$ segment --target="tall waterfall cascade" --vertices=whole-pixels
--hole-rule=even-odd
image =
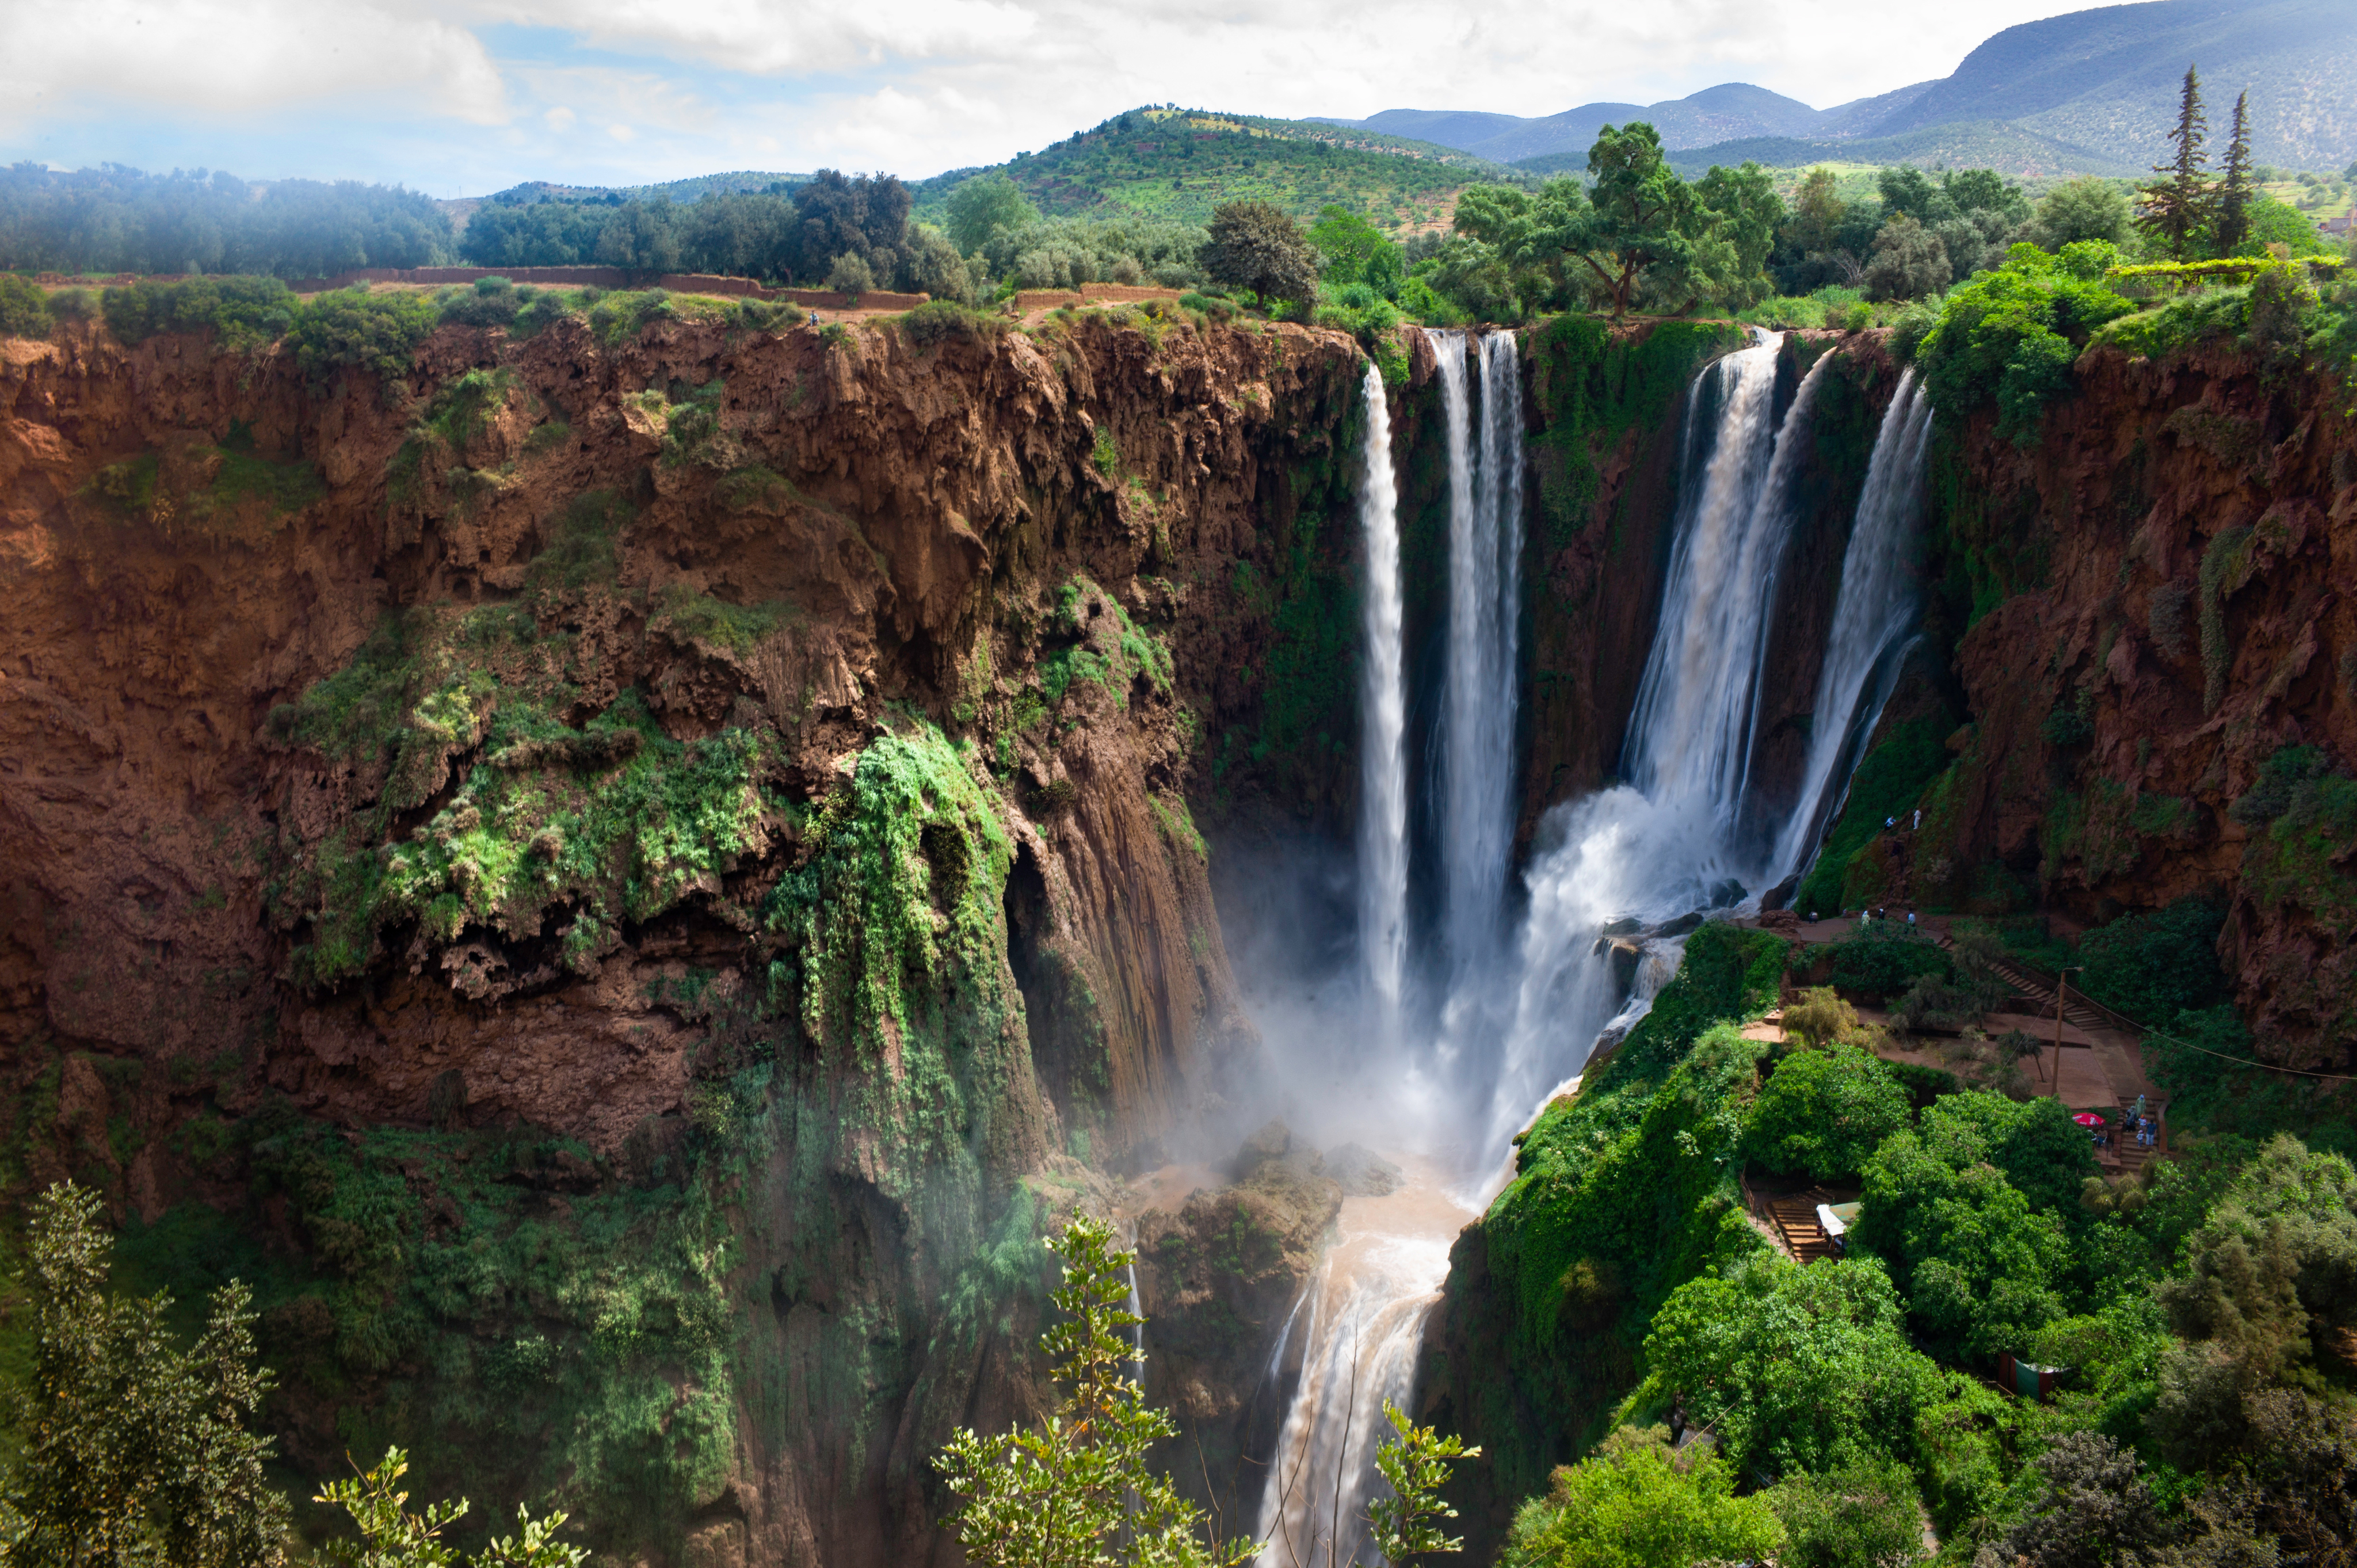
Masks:
[[[1361,682],[1361,811],[1358,842],[1360,935],[1365,975],[1380,1025],[1387,1033],[1396,1028],[1405,972],[1407,946],[1407,789],[1405,736],[1406,702],[1403,651],[1403,614],[1396,503],[1386,391],[1379,369],[1370,362],[1362,378],[1364,424],[1358,493],[1365,560]]]
[[[1448,1245],[1507,1170],[1512,1138],[1551,1095],[1572,1084],[1595,1045],[1634,1026],[1680,963],[1684,938],[1645,934],[1696,909],[1731,908],[1805,862],[1894,682],[1915,609],[1907,563],[1920,507],[1932,410],[1910,373],[1883,419],[1848,542],[1798,801],[1771,833],[1746,814],[1779,580],[1803,503],[1803,432],[1833,356],[1820,356],[1779,414],[1776,381],[1782,338],[1768,334],[1705,369],[1689,390],[1669,570],[1621,759],[1624,781],[1550,811],[1523,878],[1521,929],[1509,933],[1523,497],[1521,371],[1512,334],[1433,333],[1448,475],[1448,618],[1434,784],[1440,800],[1439,932],[1450,985],[1429,1040],[1403,1040],[1403,1074],[1435,1085],[1457,1141],[1394,1197],[1346,1200],[1339,1236],[1285,1326],[1286,1344],[1300,1335],[1302,1369],[1265,1487],[1259,1522],[1270,1562],[1283,1565],[1372,1562],[1364,1523],[1385,1399],[1406,1402],[1424,1325],[1446,1275]],[[1371,370],[1360,505],[1367,553],[1359,878],[1361,957],[1371,999],[1397,1027],[1408,983],[1407,795],[1397,525],[1381,383]],[[1640,945],[1632,978],[1608,952],[1607,927]]]
[[[1510,872],[1513,828],[1512,756],[1516,705],[1523,449],[1518,350],[1512,333],[1492,333],[1474,342],[1459,331],[1435,335],[1449,459],[1448,629],[1443,718],[1443,821],[1446,937],[1449,960],[1460,976],[1497,947]],[[1478,441],[1469,403],[1469,360],[1478,356],[1480,400]]]
[[[1918,605],[1907,571],[1908,554],[1921,512],[1932,413],[1930,403],[1911,368],[1906,371],[1882,421],[1847,548],[1813,710],[1815,715],[1800,796],[1778,842],[1773,869],[1776,879],[1803,872],[1858,754],[1876,725],[1896,678]]]

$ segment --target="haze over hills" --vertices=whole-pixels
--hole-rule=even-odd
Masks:
[[[2006,28],[1972,51],[1951,76],[1821,110],[1748,83],[1727,83],[1653,105],[1596,102],[1537,119],[1487,113],[1392,109],[1362,120],[1326,123],[1422,138],[1543,172],[1584,155],[1601,125],[1641,117],[1657,126],[1668,148],[1713,156],[1677,161],[1795,164],[1825,158],[1880,162],[1965,158],[2024,174],[2141,170],[2159,157],[2187,63],[2200,67],[2219,134],[2235,93],[2253,89],[2253,151],[2263,163],[2337,169],[2357,156],[2357,6],[2345,0],[2150,0],[2141,4],[2099,8]]]

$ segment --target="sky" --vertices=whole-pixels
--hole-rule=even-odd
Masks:
[[[480,195],[531,178],[574,184],[641,184],[732,170],[888,170],[913,179],[1039,148],[1125,109],[1158,102],[1277,116],[1363,116],[1387,108],[1472,109],[1540,116],[1598,99],[1652,103],[1727,81],[1750,81],[1822,108],[1948,73],[1972,48],[2003,27],[2084,7],[2069,0],[1991,0],[1971,6],[1900,0],[1503,0],[1474,9],[1370,0],[1193,0],[1121,7],[1068,0],[849,0],[823,5],[754,0],[0,0],[0,157],[71,168],[113,161],[150,169],[210,167],[253,178],[356,178],[402,184],[437,197]]]

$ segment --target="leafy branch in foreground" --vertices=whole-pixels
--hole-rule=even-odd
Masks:
[[[178,1568],[283,1568],[287,1508],[263,1473],[272,1442],[242,1429],[272,1386],[270,1373],[255,1365],[250,1290],[235,1280],[214,1293],[205,1328],[190,1349],[181,1351],[168,1325],[169,1295],[116,1298],[106,1287],[112,1242],[99,1224],[99,1195],[70,1182],[49,1187],[33,1204],[25,1286],[31,1299],[37,1338],[29,1387],[8,1402],[25,1448],[6,1479],[5,1508],[9,1536],[0,1558],[12,1564],[125,1565],[171,1563]]]
[[[1145,1403],[1142,1391],[1125,1369],[1137,1354],[1121,1332],[1144,1321],[1126,1310],[1126,1269],[1134,1255],[1112,1251],[1114,1230],[1103,1221],[1078,1215],[1045,1244],[1063,1260],[1064,1283],[1049,1298],[1067,1319],[1042,1336],[1041,1345],[1057,1362],[1055,1380],[1070,1390],[1042,1427],[993,1437],[959,1430],[934,1462],[950,1487],[970,1499],[952,1523],[969,1561],[978,1568],[1075,1568],[1120,1561],[1142,1568],[1226,1568],[1258,1554],[1250,1541],[1204,1545],[1196,1534],[1202,1515],[1146,1464],[1149,1446],[1178,1431],[1169,1415]]]
[[[1466,1448],[1458,1435],[1441,1436],[1435,1428],[1416,1426],[1386,1398],[1383,1409],[1397,1435],[1383,1443],[1376,1456],[1377,1466],[1395,1495],[1372,1501],[1368,1511],[1378,1549],[1394,1568],[1424,1553],[1462,1552],[1463,1539],[1443,1536],[1439,1521],[1458,1518],[1458,1511],[1443,1503],[1438,1495],[1453,1461],[1480,1457],[1480,1447]]]
[[[439,1539],[444,1529],[468,1512],[468,1501],[427,1503],[422,1515],[406,1511],[407,1492],[394,1489],[408,1467],[406,1455],[395,1445],[376,1466],[361,1475],[326,1485],[314,1500],[345,1508],[360,1529],[361,1542],[339,1542],[325,1554],[350,1568],[456,1568],[462,1559]],[[557,1510],[536,1521],[520,1503],[517,1512],[518,1535],[494,1540],[472,1560],[475,1568],[576,1568],[588,1555],[587,1549],[556,1541],[554,1535],[569,1516]]]

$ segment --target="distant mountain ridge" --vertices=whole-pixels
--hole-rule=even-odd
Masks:
[[[1594,102],[1535,119],[1491,113],[1394,109],[1359,121],[1328,117],[1322,123],[1417,138],[1542,171],[1584,155],[1602,124],[1648,120],[1673,152],[1711,151],[1787,165],[1839,157],[1870,161],[1932,161],[1960,146],[2018,174],[2138,171],[2159,158],[2186,65],[2197,64],[2206,86],[2213,133],[2220,140],[2236,92],[2252,90],[2254,155],[2263,163],[2335,170],[2357,157],[2357,4],[2350,0],[2145,0],[2018,25],[1997,33],[1969,53],[1950,76],[1822,110],[1749,83],[1726,83],[1659,103]],[[1899,145],[1925,149],[1901,158],[1888,156]]]

